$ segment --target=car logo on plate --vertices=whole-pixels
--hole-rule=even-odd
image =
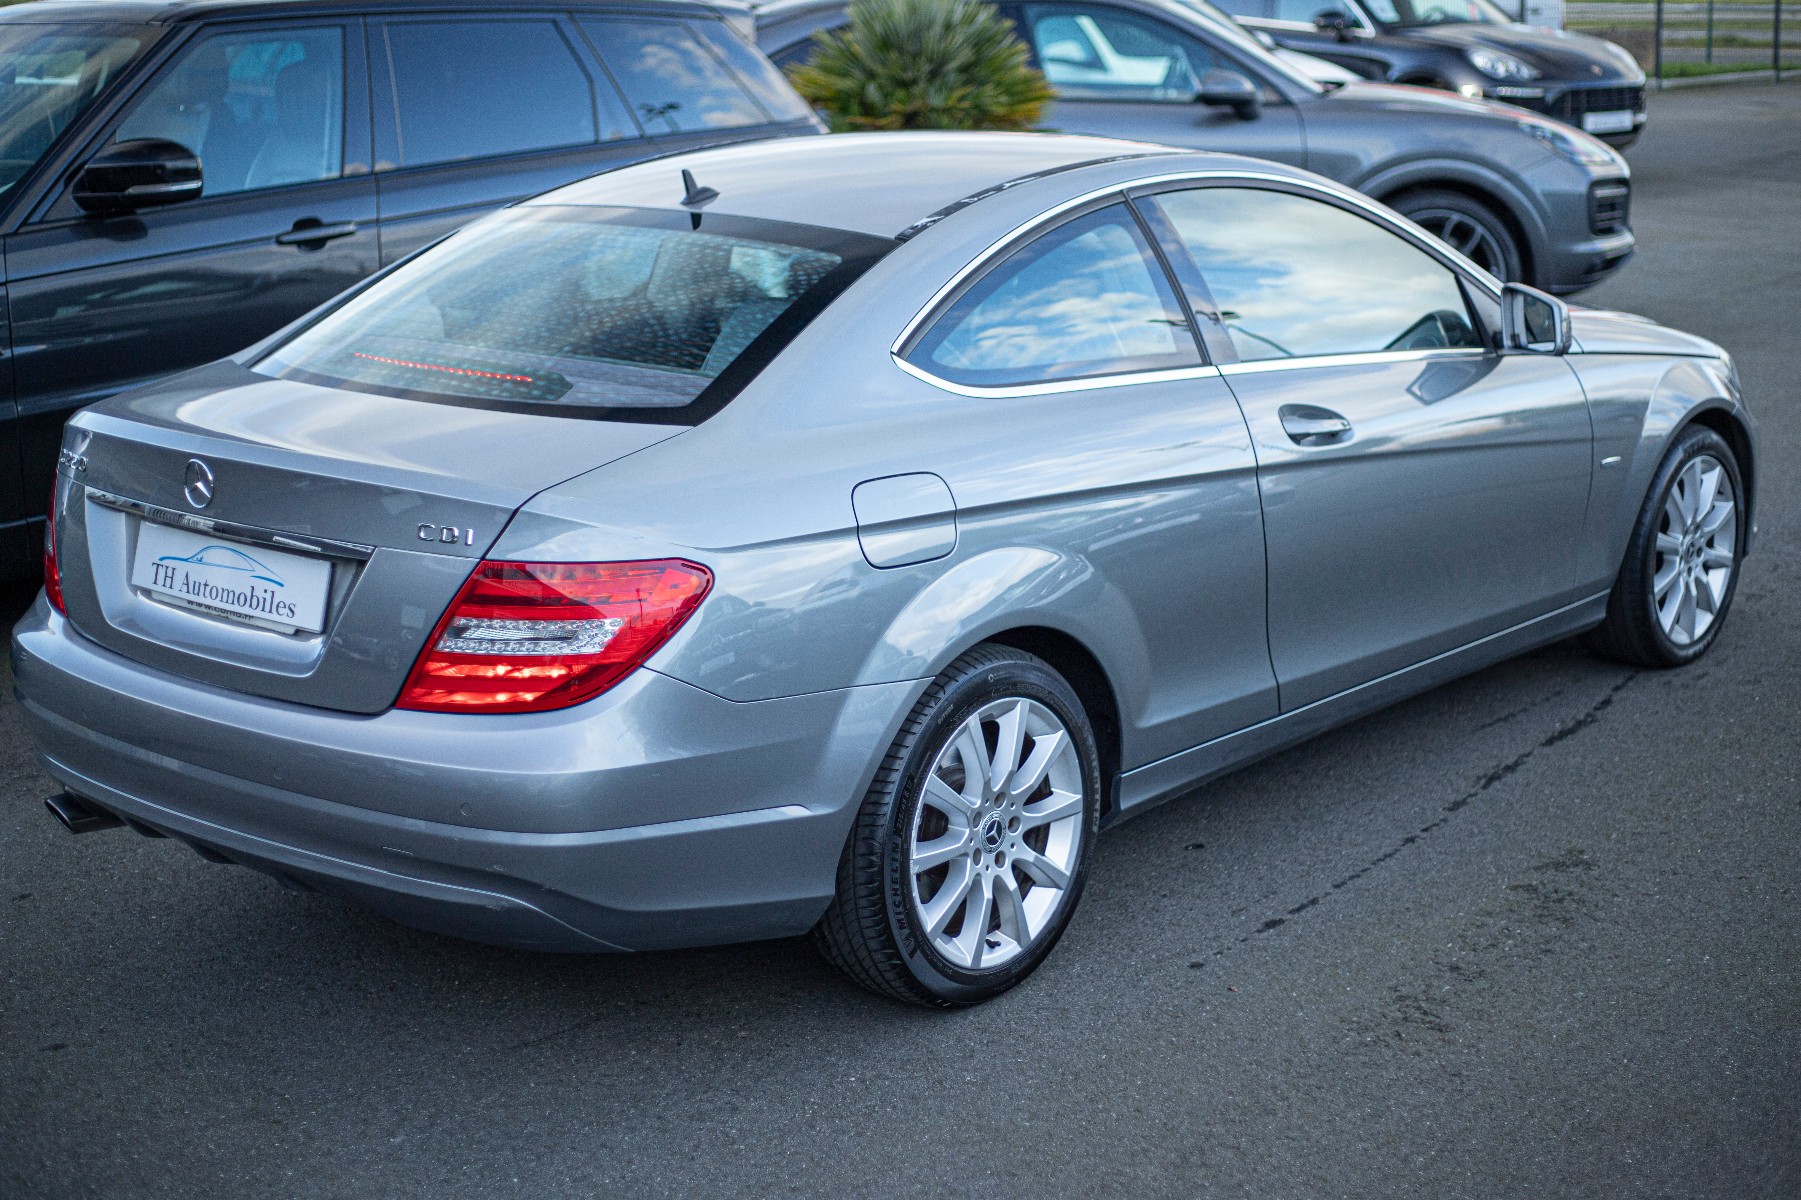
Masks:
[[[251,579],[284,589],[287,585],[273,569],[250,555],[234,548],[212,544],[188,556],[170,555],[160,556],[156,561],[160,563],[196,565],[245,572]]]
[[[190,459],[186,465],[184,495],[190,505],[196,509],[202,509],[208,505],[214,496],[214,476],[211,468],[200,459]]]

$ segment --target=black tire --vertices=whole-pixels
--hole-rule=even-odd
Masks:
[[[1677,437],[1656,472],[1630,536],[1622,565],[1610,595],[1605,622],[1584,636],[1588,647],[1605,656],[1640,667],[1667,668],[1687,665],[1707,653],[1723,625],[1736,590],[1743,553],[1746,516],[1746,495],[1740,468],[1732,448],[1717,432],[1701,426],[1691,426]],[[1730,483],[1734,502],[1730,572],[1707,629],[1684,644],[1673,639],[1660,618],[1654,592],[1661,557],[1667,565],[1673,556],[1659,551],[1658,540],[1670,519],[1665,509],[1685,470],[1697,459],[1710,458],[1721,465]]]
[[[1079,698],[1065,680],[1041,659],[1011,647],[984,644],[959,657],[919,698],[880,767],[863,802],[839,865],[835,897],[814,931],[814,941],[826,958],[858,983],[875,992],[914,1005],[943,1008],[980,1004],[1018,984],[1042,962],[1063,932],[1079,900],[1098,823],[1101,783],[1098,752],[1092,728]],[[922,925],[909,853],[928,772],[965,722],[991,704],[1016,697],[1033,701],[1051,711],[1067,732],[1078,760],[1084,800],[1070,882],[1044,928],[1010,960],[995,968],[969,970],[941,954]]]
[[[1407,192],[1390,200],[1390,206],[1504,281],[1526,281],[1524,253],[1517,237],[1506,220],[1486,204],[1462,193],[1444,189],[1426,188]]]

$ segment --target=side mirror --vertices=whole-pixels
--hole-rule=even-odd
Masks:
[[[1341,42],[1351,41],[1353,34],[1353,28],[1347,13],[1337,10],[1326,10],[1314,16],[1313,24],[1321,33],[1331,35]]]
[[[148,138],[119,142],[103,149],[80,170],[73,184],[73,199],[85,211],[100,215],[116,215],[196,198],[203,192],[202,166],[197,154],[178,143],[162,139]]]
[[[1502,292],[1502,350],[1558,355],[1566,354],[1572,346],[1572,330],[1569,309],[1564,302],[1523,284],[1506,283]]]
[[[1199,83],[1196,95],[1197,102],[1211,106],[1230,107],[1239,119],[1248,121],[1256,118],[1260,112],[1259,88],[1252,80],[1235,71],[1216,68],[1208,71]]]

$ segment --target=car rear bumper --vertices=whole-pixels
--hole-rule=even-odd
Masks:
[[[809,929],[829,900],[843,843],[873,767],[923,683],[900,683],[741,705],[646,670],[592,703],[513,725],[503,754],[483,723],[516,719],[394,712],[364,717],[266,701],[183,680],[125,659],[85,639],[40,599],[13,634],[15,687],[46,770],[69,791],[141,827],[310,888],[352,899],[410,925],[496,944],[547,950],[651,949],[793,935]]]

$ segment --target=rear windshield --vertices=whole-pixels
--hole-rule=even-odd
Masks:
[[[893,241],[821,228],[722,216],[621,208],[544,206],[513,209],[458,233],[354,296],[253,365],[264,374],[412,398],[574,415],[691,424],[716,411],[857,275],[894,245]]]
[[[131,31],[94,26],[0,22],[0,194],[4,194],[28,172],[56,140],[135,57],[148,38]]]

